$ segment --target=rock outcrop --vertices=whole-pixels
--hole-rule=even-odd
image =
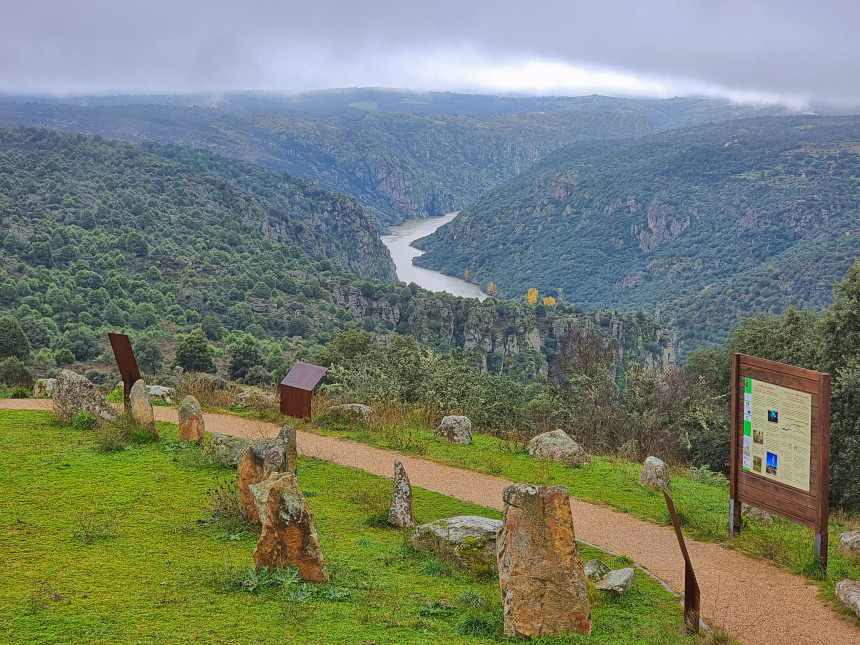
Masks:
[[[471,423],[469,418],[465,416],[445,416],[442,420],[438,428],[435,433],[436,437],[446,440],[450,443],[463,444],[472,444]]]
[[[860,618],[860,581],[845,579],[838,583],[835,588],[835,595],[846,608],[854,612],[857,617]]]
[[[33,390],[33,398],[48,397],[52,397],[56,388],[57,380],[58,379],[51,378],[47,379],[39,379],[35,382]]]
[[[138,427],[152,434],[156,432],[155,423],[154,410],[148,393],[146,384],[142,379],[138,379],[133,385],[130,391],[128,412],[132,422]]]
[[[505,636],[534,638],[572,633],[590,634],[592,623],[585,573],[576,543],[567,489],[562,486],[534,486],[526,484],[514,484],[505,488],[503,495],[505,505],[503,526],[498,537],[498,569],[503,603]]]
[[[118,413],[107,401],[94,384],[84,377],[69,370],[62,370],[58,376],[54,393],[53,409],[55,418],[61,421],[70,421],[78,412],[85,412],[93,414],[100,422],[112,421],[118,417]]]
[[[496,542],[497,534],[502,525],[501,521],[478,516],[458,516],[439,520],[418,526],[412,538],[413,546],[418,550],[431,551],[441,559],[459,568],[469,571],[472,575],[481,576],[488,575],[496,569]]]
[[[254,390],[244,390],[235,395],[232,405],[243,409],[262,410],[274,410],[279,407],[274,395],[261,392]]]
[[[179,441],[192,441],[202,445],[205,437],[205,423],[201,406],[195,397],[188,395],[182,400],[178,410],[179,424]]]
[[[297,469],[297,432],[296,427],[290,424],[285,424],[280,431],[278,437],[285,445],[287,465],[285,471],[296,475]]]
[[[278,569],[296,566],[302,580],[317,582],[328,582],[328,576],[310,508],[297,484],[294,476],[288,473],[272,474],[268,479],[253,485],[250,488],[262,526],[262,532],[254,552],[254,558],[257,571],[265,567]]]
[[[405,470],[402,464],[399,460],[395,459],[394,464],[394,479],[392,500],[389,511],[388,522],[391,526],[398,528],[414,528],[416,523],[414,514],[411,484]]]
[[[625,594],[631,587],[635,580],[635,569],[631,567],[611,571],[597,583],[596,587],[599,591],[613,595],[620,596]]]
[[[147,385],[147,390],[151,400],[161,401],[168,404],[172,404],[176,397],[176,393],[175,388],[158,385]]]
[[[255,504],[254,497],[250,490],[250,486],[266,480],[270,474],[286,472],[287,462],[286,445],[279,438],[260,440],[246,446],[242,452],[237,465],[237,473],[243,514],[248,521],[255,522],[260,522],[260,518]]]
[[[573,466],[588,465],[592,463],[590,455],[576,442],[562,430],[558,429],[535,436],[528,444],[528,452],[534,458],[550,460]]]
[[[584,568],[585,573],[588,578],[596,581],[602,579],[605,575],[611,571],[610,567],[600,560],[598,559],[592,559],[585,563]]]
[[[204,440],[203,454],[210,459],[218,462],[226,466],[237,467],[239,460],[244,449],[250,443],[247,439],[216,433],[210,433]]]
[[[661,490],[670,490],[671,483],[668,466],[661,460],[653,456],[649,456],[645,461],[640,476],[640,486],[653,488]]]
[[[845,553],[856,556],[860,556],[860,530],[855,530],[855,531],[840,533],[839,542],[839,548]]]
[[[369,424],[372,414],[372,409],[366,405],[354,403],[338,405],[328,408],[327,415],[333,419],[341,419],[351,423],[356,423]]]

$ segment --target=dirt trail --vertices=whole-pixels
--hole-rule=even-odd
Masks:
[[[745,643],[753,645],[814,645],[860,643],[860,629],[850,620],[836,614],[820,601],[815,586],[805,584],[804,579],[720,546],[686,539],[701,590],[703,616]],[[393,458],[401,459],[413,485],[488,507],[502,509],[502,490],[510,482],[506,479],[472,472],[334,437],[298,432],[298,447],[302,454],[357,468],[389,478],[393,477]],[[573,499],[571,504],[577,538],[629,557],[680,592],[684,585],[683,563],[674,533],[670,530],[607,508]],[[279,428],[274,424],[227,415],[210,413],[205,415],[207,431],[253,438],[276,435]],[[1,400],[0,408],[51,410],[50,400]],[[177,422],[177,412],[174,408],[155,407],[156,418],[163,421]]]

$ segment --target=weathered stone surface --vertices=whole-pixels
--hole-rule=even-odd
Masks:
[[[839,541],[839,547],[843,552],[854,555],[860,555],[860,530],[848,532],[840,534]]]
[[[742,504],[742,517],[748,518],[754,520],[767,524],[771,524],[773,521],[773,516],[768,512],[753,506],[746,504]]]
[[[310,508],[297,485],[295,477],[288,473],[278,473],[261,482],[250,486],[251,491],[262,526],[262,532],[254,553],[256,568],[268,567],[277,569],[297,566],[301,578],[308,581],[327,582],[328,576]]]
[[[195,397],[188,395],[182,400],[178,410],[179,424],[179,441],[193,441],[203,445],[205,434],[205,423],[201,406]]]
[[[504,489],[504,522],[498,538],[498,567],[504,614],[504,632],[506,636],[532,638],[570,633],[590,634],[592,623],[584,567],[576,544],[567,488],[562,486],[534,486],[526,484],[511,484]]]
[[[158,400],[170,404],[175,400],[176,396],[175,388],[158,385],[147,385],[147,391],[151,399]]]
[[[662,490],[667,490],[671,488],[671,483],[668,466],[661,460],[653,456],[649,456],[645,461],[640,476],[640,486],[649,487]]]
[[[590,455],[577,443],[562,430],[558,429],[538,435],[531,440],[528,445],[529,454],[534,458],[551,460],[573,466],[588,465],[592,463]]]
[[[845,607],[852,611],[860,618],[860,581],[845,579],[838,583],[835,588],[835,595]]]
[[[610,594],[619,596],[625,594],[633,584],[635,580],[635,569],[631,567],[610,571],[604,578],[597,583],[596,588],[601,591]]]
[[[441,438],[451,443],[464,444],[472,444],[471,422],[467,416],[447,416],[443,418],[441,423],[435,434],[436,438]]]
[[[118,415],[117,411],[110,405],[94,384],[84,377],[69,370],[62,370],[58,376],[54,393],[53,407],[55,418],[62,421],[70,421],[78,412],[89,412],[102,422],[115,420]]]
[[[130,390],[129,401],[129,414],[133,423],[139,427],[151,433],[155,433],[155,421],[153,407],[144,381],[141,379],[135,382]]]
[[[598,559],[593,559],[584,564],[584,569],[585,573],[588,578],[594,580],[601,580],[605,575],[611,571],[610,567]]]
[[[260,522],[253,495],[248,488],[252,485],[267,479],[270,474],[286,472],[287,460],[285,443],[277,438],[256,441],[244,448],[237,465],[238,484],[240,492],[243,513],[247,520],[254,522]]]
[[[233,406],[245,409],[254,409],[258,410],[273,409],[277,409],[278,405],[274,395],[264,393],[254,390],[243,390],[236,395],[232,403]]]
[[[416,523],[413,509],[412,492],[411,486],[405,470],[402,464],[399,460],[395,459],[394,464],[394,480],[392,501],[389,510],[388,523],[392,526],[399,528],[410,528],[414,527]]]
[[[435,553],[439,558],[471,573],[480,576],[489,574],[496,569],[496,536],[503,523],[498,520],[477,516],[458,516],[439,520],[418,526],[412,538],[413,546],[418,550],[426,550]]]
[[[278,437],[285,444],[287,464],[286,471],[295,474],[297,470],[297,430],[293,425],[287,424],[280,429]]]
[[[34,385],[33,394],[34,397],[52,397],[56,388],[57,380],[58,379],[51,378],[47,379],[38,379]]]
[[[236,467],[244,449],[250,442],[246,439],[217,433],[210,433],[204,440],[203,454],[208,457],[226,466]]]
[[[354,403],[332,406],[326,413],[332,418],[339,419],[343,419],[350,422],[356,422],[365,424],[369,424],[372,414],[372,409],[366,405]]]

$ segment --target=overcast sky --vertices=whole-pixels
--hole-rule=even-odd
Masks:
[[[860,106],[860,0],[517,0],[474,1],[466,0],[307,0],[0,0],[3,33],[0,39],[0,93],[150,93],[259,89],[292,91],[338,87],[367,86],[458,91],[655,96],[708,95],[763,102],[778,101],[801,107],[811,101]]]

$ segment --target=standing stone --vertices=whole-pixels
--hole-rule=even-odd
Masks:
[[[155,434],[155,423],[153,407],[148,392],[145,382],[141,378],[132,385],[129,397],[129,412],[132,422],[137,426],[152,434]]]
[[[653,456],[649,456],[645,461],[640,476],[640,486],[653,488],[661,490],[670,490],[671,483],[668,466],[661,460]]]
[[[254,559],[257,570],[267,567],[277,569],[297,566],[300,577],[304,580],[316,582],[328,582],[328,575],[319,544],[312,513],[296,482],[295,477],[289,473],[271,474],[267,480],[249,486],[262,524],[262,532],[254,553]]]
[[[183,442],[188,441],[193,441],[202,445],[204,440],[205,432],[205,423],[201,406],[195,397],[188,395],[182,401],[178,409],[179,423],[179,440]]]
[[[534,486],[526,484],[512,484],[504,489],[504,522],[498,538],[498,566],[504,613],[504,632],[506,636],[532,638],[577,632],[590,635],[592,623],[584,569],[576,544],[567,488],[562,486]]]
[[[852,611],[860,618],[860,581],[845,579],[835,585],[835,595],[846,608]]]
[[[38,379],[34,385],[33,394],[33,398],[48,397],[52,397],[56,387],[57,379],[51,378],[46,379]]]
[[[53,408],[55,418],[61,421],[70,421],[78,412],[85,412],[93,414],[100,422],[113,421],[118,417],[118,413],[107,401],[94,384],[84,377],[69,370],[62,370],[58,376],[54,393]]]
[[[260,522],[260,518],[254,501],[254,497],[249,488],[252,485],[263,481],[272,473],[282,473],[286,471],[287,461],[285,443],[279,439],[275,438],[257,441],[245,447],[238,462],[237,469],[239,487],[243,514],[248,521],[255,522]]]
[[[590,455],[563,430],[558,429],[538,435],[531,440],[528,445],[528,452],[533,458],[551,460],[573,466],[588,465],[592,463]]]
[[[441,424],[435,433],[435,437],[444,439],[450,443],[463,444],[472,444],[471,422],[467,416],[447,416],[442,419]]]
[[[399,460],[395,459],[394,464],[394,480],[393,495],[388,518],[388,523],[392,526],[399,528],[414,528],[416,523],[413,509],[412,492],[411,485],[405,470],[402,464]]]
[[[285,471],[296,475],[297,469],[297,431],[294,425],[286,424],[281,429],[277,438],[285,443],[287,464]]]

